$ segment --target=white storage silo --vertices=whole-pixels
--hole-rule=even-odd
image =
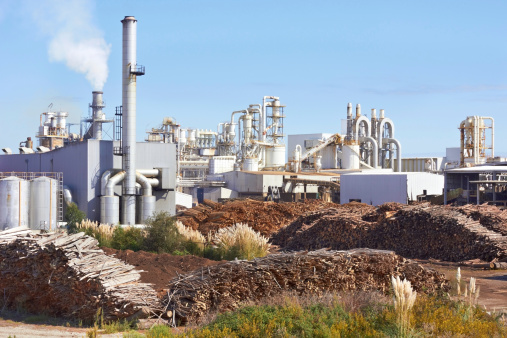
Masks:
[[[265,167],[268,168],[280,168],[285,166],[285,153],[286,155],[285,145],[273,145],[275,146],[266,147],[265,151],[266,157]]]
[[[359,169],[360,167],[360,160],[359,155],[360,149],[359,145],[344,145],[342,149],[342,168],[345,169]]]
[[[29,226],[29,210],[30,182],[17,177],[8,177],[0,180],[0,230],[5,230],[21,226]]]
[[[32,180],[30,186],[30,228],[35,229],[39,229],[52,230],[56,229],[58,214],[57,216],[59,198],[58,200],[58,184],[57,180],[46,177],[39,177]]]
[[[243,164],[243,170],[246,171],[259,171],[258,163],[258,159],[256,158],[245,158]]]

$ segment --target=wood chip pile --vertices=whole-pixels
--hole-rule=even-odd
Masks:
[[[322,250],[307,252],[273,254],[266,257],[248,261],[234,261],[200,269],[170,281],[168,294],[163,301],[170,311],[175,313],[176,319],[184,323],[195,322],[212,310],[226,311],[238,308],[242,302],[259,300],[263,298],[277,295],[284,291],[300,294],[315,294],[320,295],[325,292],[354,290],[359,291],[376,290],[387,294],[391,287],[390,275],[408,279],[417,292],[434,292],[438,290],[448,291],[449,287],[444,275],[415,263],[388,251],[358,249],[350,251],[334,251]]]
[[[432,258],[450,261],[460,261],[474,259],[489,261],[495,259],[502,260],[507,258],[507,237],[484,226],[479,222],[463,214],[458,208],[430,205],[426,203],[413,206],[400,206],[380,207],[375,211],[345,209],[337,208],[318,211],[301,217],[287,227],[282,229],[272,237],[272,243],[286,250],[313,250],[325,247],[340,250],[361,247],[390,250],[406,257],[423,259]]]
[[[249,199],[226,202],[223,204],[204,199],[203,203],[193,208],[184,210],[179,213],[177,217],[184,225],[200,232],[206,235],[210,232],[216,232],[218,229],[231,226],[237,223],[246,223],[255,230],[265,236],[269,236],[274,232],[283,227],[289,224],[299,216],[310,211],[336,206],[336,204],[331,203],[320,200],[307,200],[303,202],[280,203],[259,201]]]
[[[29,312],[82,320],[86,322],[92,322],[99,308],[103,310],[104,320],[116,320],[135,315],[160,312],[160,303],[155,292],[149,284],[139,283],[140,273],[132,266],[124,263],[118,259],[104,254],[97,246],[97,240],[82,233],[71,235],[61,234],[31,235],[28,231],[19,229],[0,232],[0,288],[3,294],[0,307],[20,308]]]

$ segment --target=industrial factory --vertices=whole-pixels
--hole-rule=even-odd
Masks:
[[[447,157],[403,158],[401,141],[396,138],[394,122],[386,116],[384,109],[371,109],[370,118],[362,113],[360,104],[356,105],[354,115],[352,103],[348,103],[343,121],[330,121],[338,129],[327,133],[287,135],[284,125],[286,107],[281,97],[265,96],[226,115],[225,119],[207,129],[192,129],[179,125],[175,117],[160,117],[161,123],[148,131],[144,142],[137,142],[136,127],[136,94],[137,78],[145,74],[145,68],[136,62],[136,19],[130,15],[123,19],[122,104],[113,114],[106,115],[103,91],[93,91],[90,106],[90,116],[81,120],[79,133],[72,133],[67,122],[70,112],[48,110],[41,114],[35,145],[31,137],[20,143],[18,151],[4,148],[0,160],[0,231],[22,225],[36,229],[53,229],[61,225],[66,206],[74,203],[92,220],[110,224],[142,224],[156,212],[165,211],[175,215],[177,205],[191,207],[207,199],[215,201],[245,197],[278,201],[295,201],[307,198],[318,198],[343,203],[355,201],[376,205],[392,201],[403,203],[441,196],[442,204],[452,200],[465,203],[490,201],[500,205],[506,201],[507,167],[501,166],[503,159],[494,157],[494,123],[491,117],[468,116],[459,126],[460,148],[447,148]],[[106,123],[113,126],[114,136],[107,140],[103,128]]]

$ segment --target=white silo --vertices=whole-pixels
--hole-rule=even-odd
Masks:
[[[21,226],[29,226],[29,206],[30,186],[30,182],[17,177],[8,177],[0,180],[0,230],[5,230]]]
[[[33,179],[30,183],[30,228],[35,229],[53,230],[57,227],[58,209],[58,184],[57,180],[46,177],[40,177]]]

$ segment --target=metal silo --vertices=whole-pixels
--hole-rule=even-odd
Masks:
[[[0,180],[0,230],[5,230],[21,226],[29,226],[29,210],[30,182],[17,177],[9,177]]]
[[[30,228],[37,229],[53,230],[57,227],[58,193],[58,184],[57,180],[46,177],[39,177],[31,180],[30,193]]]

